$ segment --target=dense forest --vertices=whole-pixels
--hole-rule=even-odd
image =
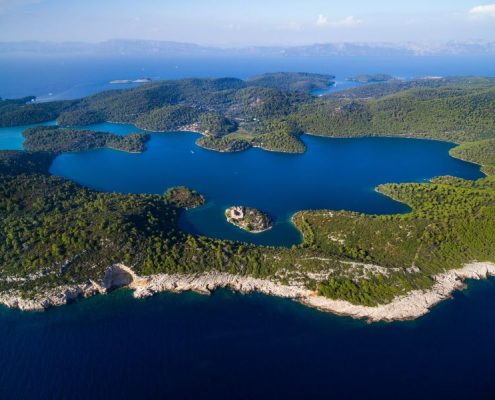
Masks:
[[[466,142],[450,150],[450,154],[455,157],[464,160],[482,165],[482,171],[488,175],[495,175],[495,139],[487,139],[485,140],[470,142]]]
[[[348,81],[360,83],[367,83],[386,82],[390,81],[394,79],[394,77],[390,75],[381,73],[376,73],[378,74],[363,74],[354,76],[347,79]]]
[[[304,144],[298,139],[302,132],[335,137],[346,137],[379,135],[418,137],[447,140],[459,143],[495,138],[495,79],[474,77],[462,78],[435,78],[407,81],[393,80],[389,82],[366,85],[320,97],[311,96],[310,92],[313,88],[331,84],[333,77],[328,75],[297,73],[278,73],[256,76],[245,81],[235,78],[207,79],[190,79],[152,82],[133,89],[107,91],[80,100],[45,103],[35,103],[32,98],[0,101],[0,126],[23,125],[57,119],[59,125],[66,127],[87,125],[104,121],[131,123],[149,131],[197,130],[206,136],[197,144],[213,150],[226,151],[239,151],[255,145],[272,151],[295,152],[304,151]]]
[[[326,99],[302,106],[297,113],[290,115],[303,131],[321,135],[336,137],[348,137],[378,135],[420,137],[452,141],[458,143],[495,137],[495,85],[492,83],[483,88],[464,89],[463,85],[448,85],[440,88],[418,87],[377,98],[357,99]]]
[[[247,247],[239,244],[194,237],[176,229],[176,218],[182,207],[192,207],[202,204],[203,198],[195,192],[182,188],[170,190],[162,196],[156,195],[127,195],[92,191],[66,180],[48,175],[44,154],[12,151],[0,153],[0,266],[0,289],[18,288],[29,294],[31,290],[67,283],[82,282],[87,279],[101,279],[104,269],[117,260],[121,260],[133,266],[139,273],[170,272],[198,272],[215,269],[236,273],[243,270],[247,273],[252,270],[258,256],[256,251],[246,254]],[[23,277],[13,283],[12,277]]]
[[[148,134],[138,133],[121,136],[104,132],[100,132],[85,130],[66,129],[55,126],[42,126],[27,129],[22,133],[25,137],[24,146],[26,150],[31,151],[60,153],[65,152],[81,151],[106,147],[129,152],[140,152],[144,151],[146,141],[150,140]]]
[[[335,76],[331,75],[308,73],[268,73],[248,78],[247,83],[251,86],[270,87],[283,90],[307,93],[320,89],[325,89],[334,84]]]

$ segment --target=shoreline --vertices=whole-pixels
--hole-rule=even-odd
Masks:
[[[139,276],[130,268],[122,264],[115,264],[108,267],[101,282],[89,281],[83,284],[62,286],[47,290],[31,299],[25,299],[18,291],[8,291],[0,294],[0,304],[25,311],[42,311],[51,307],[65,305],[77,300],[99,294],[105,294],[114,289],[126,287],[132,290],[134,298],[145,298],[161,292],[179,293],[192,291],[203,294],[209,294],[216,289],[225,288],[244,294],[258,292],[267,295],[290,299],[319,310],[357,319],[364,319],[370,322],[386,322],[412,320],[427,314],[433,307],[442,301],[451,298],[454,291],[466,288],[465,279],[484,279],[495,275],[495,262],[473,262],[464,265],[461,269],[450,270],[435,276],[435,283],[429,291],[415,290],[395,298],[392,302],[373,307],[356,305],[343,300],[335,300],[320,296],[313,291],[300,286],[283,285],[270,280],[217,272],[187,275],[169,274],[160,274],[148,276]]]
[[[329,139],[347,139],[370,138],[386,138],[413,139],[433,141],[451,144],[455,146],[448,151],[449,156],[464,162],[475,165],[480,167],[480,171],[486,178],[488,175],[483,169],[485,165],[474,161],[464,159],[451,154],[452,149],[460,146],[462,143],[449,140],[429,137],[401,135],[370,134],[353,136],[331,136],[319,134],[311,132],[301,132],[300,137],[305,135]],[[202,136],[207,136],[207,133],[195,128],[197,124],[193,124],[179,127],[175,130],[154,131],[139,127],[132,123],[128,123],[143,131],[153,133],[165,133],[182,132],[198,134]],[[304,152],[293,152],[281,150],[275,150],[266,148],[259,145],[250,144],[250,148],[257,148],[268,152],[298,155],[306,153],[307,149],[306,144]],[[241,150],[236,150],[232,151],[226,150],[221,150],[205,147],[195,142],[195,145],[206,150],[224,153],[235,153],[249,150],[249,148]],[[127,124],[119,122],[106,121],[106,123]]]

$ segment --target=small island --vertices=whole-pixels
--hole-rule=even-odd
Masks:
[[[110,81],[110,84],[121,84],[140,83],[146,83],[151,82],[151,79],[146,77],[142,78],[136,79],[135,80],[129,79],[118,79]]]
[[[348,78],[347,80],[352,82],[361,83],[372,83],[387,82],[391,81],[395,79],[393,76],[386,74],[378,73],[380,74],[363,74]]]
[[[273,224],[272,220],[270,216],[257,209],[241,206],[234,206],[226,209],[225,214],[228,222],[250,233],[260,233],[268,230],[272,228]]]

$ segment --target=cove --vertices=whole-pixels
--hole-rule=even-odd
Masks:
[[[38,124],[12,127],[4,128],[0,128],[0,150],[23,150],[23,145],[24,138],[21,133],[26,129],[37,126],[55,125],[57,123],[54,121],[50,121],[50,122]]]
[[[475,179],[483,176],[478,166],[452,158],[447,154],[453,144],[438,141],[396,138],[368,138],[334,139],[303,135],[302,139],[308,147],[306,153],[297,155],[268,152],[260,149],[252,149],[239,153],[220,153],[202,149],[194,144],[199,134],[189,132],[172,132],[168,133],[152,133],[145,152],[137,155],[106,149],[75,153],[68,153],[58,156],[51,167],[51,173],[68,178],[86,186],[100,190],[128,193],[163,193],[168,187],[184,185],[203,193],[208,201],[204,207],[183,213],[180,223],[183,228],[192,233],[218,238],[242,241],[265,245],[290,246],[301,241],[300,235],[290,221],[292,214],[300,210],[317,209],[348,210],[376,214],[408,212],[408,207],[376,192],[375,187],[381,183],[394,182],[423,182],[440,175],[453,175],[468,179]],[[224,209],[233,205],[243,205],[258,208],[270,214],[276,220],[272,230],[259,234],[249,234],[227,223],[224,217]],[[84,128],[111,132],[123,135],[140,130],[132,125],[105,123]]]

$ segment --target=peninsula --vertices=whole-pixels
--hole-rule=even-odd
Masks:
[[[255,79],[255,83],[232,78],[152,82],[133,89],[105,92],[79,100],[33,103],[30,98],[0,101],[0,126],[15,126],[58,120],[63,127],[37,127],[25,130],[25,151],[0,151],[0,303],[25,309],[41,309],[122,286],[134,288],[138,297],[164,290],[195,290],[206,292],[220,286],[245,291],[255,290],[295,299],[323,310],[374,320],[408,319],[417,317],[464,285],[463,279],[493,276],[495,267],[495,161],[492,155],[495,137],[495,79],[482,77],[427,79],[378,83],[315,98],[296,82],[311,79],[311,75],[289,74],[283,79]],[[450,151],[454,156],[482,165],[487,177],[473,181],[450,176],[438,177],[427,183],[383,183],[376,190],[411,207],[410,213],[391,215],[368,215],[354,212],[329,210],[299,211],[291,219],[303,236],[303,242],[290,248],[267,247],[194,235],[181,230],[177,221],[184,209],[204,204],[202,195],[183,187],[169,190],[164,195],[104,193],[49,174],[50,165],[58,153],[106,147],[128,151],[143,151],[148,134],[122,136],[82,130],[77,126],[104,121],[133,123],[142,128],[166,131],[193,125],[204,133],[198,144],[224,151],[240,150],[255,146],[272,151],[299,153],[306,150],[300,138],[305,132],[329,137],[396,136],[446,140],[461,144]]]

